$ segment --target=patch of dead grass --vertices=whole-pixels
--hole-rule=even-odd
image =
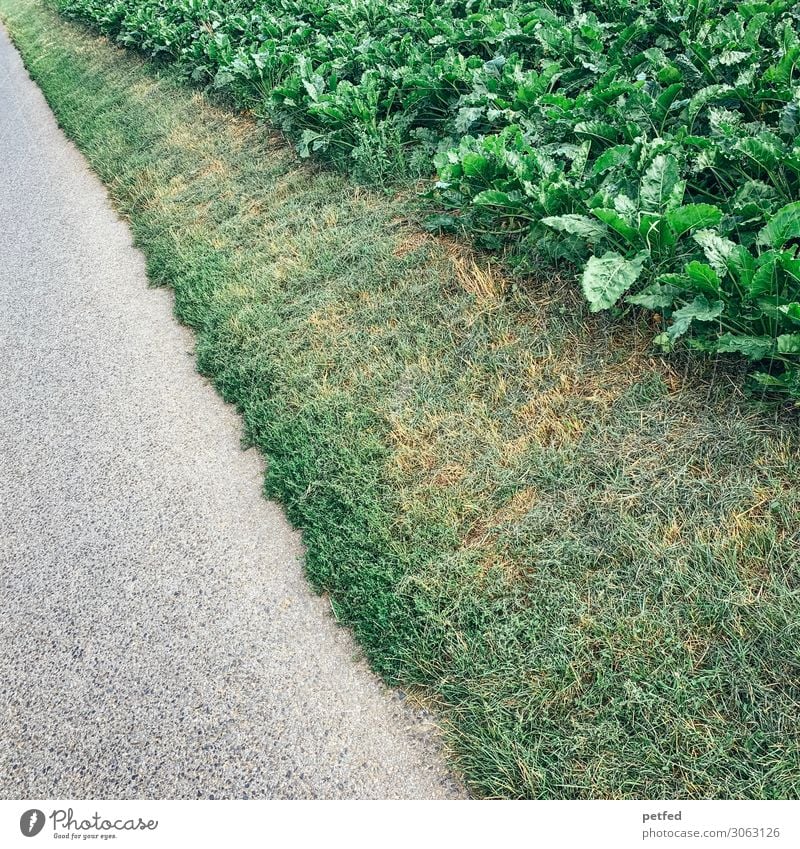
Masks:
[[[445,243],[447,256],[452,267],[456,279],[462,288],[474,297],[480,307],[492,307],[501,305],[508,283],[508,277],[485,257],[480,257],[466,246],[451,241]]]

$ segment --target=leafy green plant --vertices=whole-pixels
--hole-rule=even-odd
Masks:
[[[794,252],[800,241],[796,203],[800,197],[800,9],[789,0],[737,3],[728,0],[554,0],[546,5],[524,0],[365,0],[322,3],[317,0],[114,0],[57,0],[63,13],[89,21],[118,42],[176,62],[193,80],[225,92],[237,105],[267,117],[295,141],[301,156],[316,156],[365,180],[384,183],[423,175],[432,160],[440,177],[431,194],[441,209],[429,226],[468,233],[486,248],[511,247],[570,261],[578,267],[590,310],[630,307],[655,311],[665,323],[655,342],[668,351],[681,344],[718,355],[743,357],[752,362],[755,382],[800,400],[800,361],[794,340],[800,328],[800,271]]]

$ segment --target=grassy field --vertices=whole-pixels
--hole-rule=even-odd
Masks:
[[[650,329],[588,313],[573,287],[552,276],[515,280],[462,246],[419,233],[409,201],[375,193],[299,162],[278,136],[185,87],[164,67],[148,64],[60,18],[38,0],[0,0],[0,14],[61,123],[101,176],[147,257],[151,280],[174,289],[177,316],[196,330],[199,368],[241,412],[247,439],[269,458],[265,493],[281,501],[305,538],[309,578],[330,597],[337,619],[353,629],[372,664],[388,680],[418,692],[437,706],[457,765],[475,794],[493,797],[796,797],[800,792],[800,495],[800,440],[796,421],[743,400],[735,374],[703,374],[650,355]]]

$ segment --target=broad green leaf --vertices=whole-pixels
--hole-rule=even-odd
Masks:
[[[676,298],[680,293],[681,289],[675,286],[664,283],[656,282],[635,295],[628,296],[625,302],[653,310],[659,310],[668,308],[674,303]]]
[[[325,80],[318,74],[313,74],[310,79],[305,77],[302,82],[309,96],[313,102],[317,102],[324,92],[325,86]]]
[[[757,336],[735,335],[728,332],[720,336],[716,344],[717,353],[736,353],[741,354],[752,361],[757,361],[766,358],[773,349],[774,341],[771,337],[763,336]]]
[[[748,51],[724,50],[718,55],[718,60],[721,65],[726,66],[735,65],[740,63],[752,55]]]
[[[800,323],[800,303],[796,302],[778,306],[778,310],[792,320],[796,322]]]
[[[491,164],[487,158],[477,153],[469,152],[463,155],[461,162],[463,170],[465,175],[471,177],[489,176],[491,169]]]
[[[666,220],[677,237],[690,230],[705,229],[718,226],[722,218],[722,211],[713,204],[687,204],[670,211],[666,215]]]
[[[742,215],[759,215],[764,216],[774,209],[778,202],[779,195],[775,187],[758,180],[748,180],[738,188],[730,203],[730,208],[736,213]]]
[[[780,132],[792,137],[796,136],[800,127],[800,105],[796,102],[791,102],[785,106],[781,113],[779,124]]]
[[[705,87],[692,96],[687,107],[687,111],[690,122],[690,126],[705,106],[712,102],[725,98],[729,93],[733,91],[732,87],[728,85],[713,84]]]
[[[496,190],[485,190],[475,195],[473,199],[473,204],[480,206],[491,206],[511,209],[519,206],[518,202],[511,198],[510,194]]]
[[[460,226],[458,218],[447,214],[436,214],[427,217],[423,222],[423,228],[428,231],[433,232],[455,232]]]
[[[630,218],[638,213],[638,206],[636,202],[625,194],[621,193],[614,198],[613,207],[621,216]]]
[[[756,268],[746,289],[747,294],[749,298],[754,299],[771,292],[775,291],[776,277],[776,267],[779,255],[776,251],[769,251],[759,257]]]
[[[795,280],[795,285],[800,282],[800,260],[794,257],[791,250],[783,250],[779,255],[778,260],[780,267],[790,276]]]
[[[653,160],[643,175],[640,185],[639,195],[641,205],[645,208],[652,211],[660,211],[681,200],[683,193],[683,188],[680,182],[679,166],[676,158],[670,154],[659,154]],[[681,194],[681,198],[677,198],[677,194]]]
[[[685,268],[685,272],[688,279],[687,289],[709,295],[713,297],[719,294],[720,288],[720,280],[714,269],[708,264],[697,261],[690,261]]]
[[[592,168],[592,175],[598,175],[624,164],[633,165],[632,147],[629,145],[616,145],[604,151],[595,161]]]
[[[601,257],[591,257],[585,266],[582,278],[583,291],[590,305],[590,311],[595,312],[609,308],[615,304],[623,294],[631,288],[641,275],[646,255],[641,253],[632,259],[628,259],[617,252],[607,252]]]
[[[766,318],[773,322],[781,323],[785,317],[780,310],[781,303],[777,302],[774,296],[769,297],[756,299],[755,304],[762,314]]]
[[[723,301],[719,300],[710,302],[703,295],[696,297],[693,301],[672,314],[672,323],[667,331],[670,338],[673,342],[685,334],[694,321],[706,322],[715,320],[722,314],[724,307]]]
[[[758,136],[741,138],[736,144],[736,150],[746,159],[754,163],[767,174],[771,174],[779,168],[782,160],[786,155],[787,151],[780,139],[767,133],[762,133]]]
[[[651,119],[659,128],[662,124],[676,99],[683,88],[683,84],[676,82],[666,88],[656,99]]]
[[[791,239],[800,237],[800,201],[786,205],[777,211],[764,228],[759,233],[758,240],[760,244],[769,245],[778,249],[782,248]]]
[[[638,246],[642,243],[637,229],[630,224],[615,210],[608,208],[596,208],[591,210],[594,215],[623,237],[630,246]]]
[[[704,229],[694,233],[693,238],[703,250],[712,268],[722,277],[726,274],[728,261],[736,251],[736,244],[729,240],[720,236],[712,230]]]
[[[566,214],[559,216],[551,216],[540,219],[543,224],[556,230],[580,236],[591,242],[596,242],[607,237],[607,231],[604,226],[588,216],[573,214]]]
[[[576,147],[575,154],[572,159],[572,163],[569,172],[572,179],[580,178],[584,172],[586,167],[591,149],[591,141],[587,140],[581,145]]]
[[[579,136],[585,136],[598,139],[609,144],[616,144],[619,140],[619,131],[615,126],[601,121],[578,122],[574,128],[575,134]]]
[[[736,282],[746,290],[751,286],[753,276],[755,267],[755,259],[748,249],[741,245],[737,245],[735,250],[730,253],[727,260],[727,266],[728,270]]]
[[[780,378],[774,375],[764,372],[758,372],[753,375],[753,380],[760,385],[779,388],[785,388],[785,382]]]
[[[668,353],[674,350],[674,344],[668,333],[664,332],[654,337],[653,344],[664,352]]]
[[[800,353],[800,333],[795,333],[793,334],[787,334],[779,335],[776,340],[778,352],[784,354],[796,354]]]
[[[326,148],[328,142],[324,135],[309,129],[305,129],[302,134],[297,146],[298,152],[301,157],[306,158],[310,157],[312,153]]]

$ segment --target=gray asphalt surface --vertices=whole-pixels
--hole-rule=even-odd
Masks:
[[[144,263],[98,181],[57,127],[51,112],[0,28],[0,666],[0,796],[7,798],[226,798],[271,797],[443,798],[461,793],[448,776],[429,719],[380,684],[360,659],[349,633],[335,625],[326,601],[311,594],[302,573],[300,540],[277,507],[260,496],[263,467],[255,452],[240,450],[240,421],[194,369],[192,335],[173,320],[170,294],[147,288]]]

